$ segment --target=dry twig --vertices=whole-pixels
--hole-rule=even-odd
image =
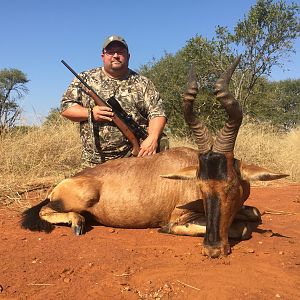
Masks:
[[[277,215],[294,215],[298,213],[294,212],[289,212],[277,210],[269,209],[265,210],[264,211],[262,214],[262,215],[266,214]]]
[[[50,286],[55,284],[41,283],[30,283],[26,285],[31,286]]]
[[[120,277],[125,276],[129,276],[132,274],[128,273],[123,273],[119,275],[118,274],[114,274],[114,276]]]
[[[180,283],[183,285],[191,288],[196,290],[201,291],[201,289],[195,287],[185,283],[178,280],[176,281]]]

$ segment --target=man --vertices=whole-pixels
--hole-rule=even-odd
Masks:
[[[112,35],[105,40],[102,49],[102,55],[103,67],[93,69],[79,74],[96,92],[103,100],[107,100],[111,97],[114,96],[126,112],[141,126],[147,126],[148,136],[141,144],[138,156],[142,157],[155,154],[158,150],[159,145],[159,141],[166,123],[166,115],[162,105],[162,100],[157,90],[151,81],[128,68],[130,56],[128,46],[125,40],[121,36]],[[75,122],[80,122],[80,133],[83,146],[83,150],[82,157],[84,165],[93,165],[101,163],[107,160],[112,159],[129,156],[131,152],[132,147],[130,143],[112,121],[113,112],[109,107],[103,106],[96,106],[93,100],[84,93],[82,84],[75,78],[72,82],[63,96],[61,104],[61,115]]]

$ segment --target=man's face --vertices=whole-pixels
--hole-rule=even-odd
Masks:
[[[103,64],[105,71],[107,71],[110,75],[119,77],[126,74],[128,69],[129,58],[130,56],[127,49],[122,43],[116,42],[112,42],[105,48],[101,56],[102,56]]]

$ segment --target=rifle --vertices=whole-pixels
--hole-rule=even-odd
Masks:
[[[98,106],[106,106],[111,108],[114,113],[112,120],[115,124],[131,143],[133,148],[132,153],[136,157],[138,154],[140,149],[139,142],[140,139],[145,139],[148,135],[145,129],[143,128],[134,121],[130,115],[125,112],[117,100],[113,96],[106,101],[102,100],[92,88],[63,60],[61,61],[85,87],[87,89],[83,89],[86,94],[91,97]]]

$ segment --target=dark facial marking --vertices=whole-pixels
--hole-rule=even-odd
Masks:
[[[209,195],[207,199],[206,200],[206,218],[207,216],[206,232],[204,240],[204,245],[213,246],[218,246],[220,242],[219,226],[220,214],[220,201],[216,195]]]
[[[224,154],[217,153],[210,151],[205,154],[201,154],[199,157],[200,163],[200,172],[198,175],[200,179],[206,180],[211,179],[222,180],[226,180],[227,178],[227,162],[226,158]]]

